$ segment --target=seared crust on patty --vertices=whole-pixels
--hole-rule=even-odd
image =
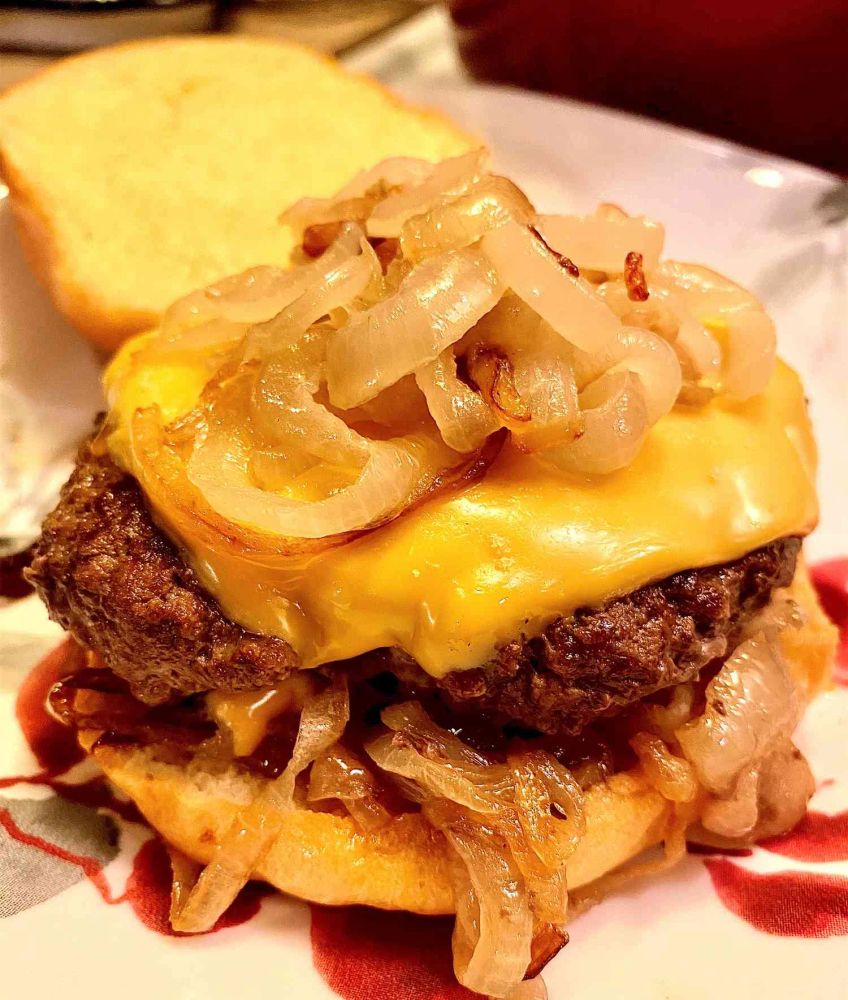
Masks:
[[[235,691],[268,687],[298,665],[295,651],[282,639],[251,633],[228,619],[153,521],[136,481],[88,443],[81,449],[76,470],[63,491],[58,507],[46,519],[29,575],[55,619],[101,656],[109,668],[128,680],[135,696],[151,704],[207,690]],[[455,712],[515,723],[549,733],[578,732],[595,718],[611,714],[666,687],[692,679],[705,664],[720,658],[734,645],[744,624],[769,601],[774,589],[790,584],[801,542],[795,537],[781,539],[728,564],[682,572],[594,608],[556,619],[539,637],[517,637],[500,648],[490,664],[434,680],[404,653],[386,650],[361,658],[353,670],[389,669],[410,687],[438,689],[441,697]]]
[[[449,674],[440,683],[442,696],[451,707],[464,713],[490,713],[496,720],[516,722],[549,733],[576,733],[595,718],[611,715],[658,691],[692,679],[709,662],[722,659],[736,646],[742,627],[767,604],[774,590],[791,584],[801,543],[800,538],[783,538],[728,564],[685,571],[616,599],[599,609],[580,609],[570,618],[558,618],[539,637],[515,639],[499,649],[497,657],[485,667]]]
[[[293,648],[280,638],[253,633],[230,621],[200,584],[175,547],[154,524],[137,483],[105,455],[97,454],[89,440],[80,449],[76,468],[61,493],[59,504],[44,522],[27,578],[37,589],[53,619],[102,657],[107,666],[130,683],[134,696],[152,705],[176,696],[214,689],[237,691],[272,685],[298,664]]]

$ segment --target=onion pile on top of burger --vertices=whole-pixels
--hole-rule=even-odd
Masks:
[[[261,265],[192,294],[170,307],[158,329],[125,344],[106,374],[109,410],[84,448],[58,507],[47,519],[30,574],[52,614],[90,652],[83,667],[52,690],[51,707],[174,848],[173,926],[188,933],[209,928],[251,877],[312,901],[456,914],[453,950],[458,981],[480,993],[503,998],[538,973],[566,941],[568,910],[599,898],[623,879],[672,865],[689,841],[738,846],[789,829],[803,816],[814,779],[791,738],[805,703],[827,680],[833,638],[802,567],[802,538],[816,525],[815,451],[800,380],[775,354],[775,326],[753,294],[706,267],[663,259],[663,227],[607,204],[585,217],[540,215],[512,182],[492,173],[482,149],[437,164],[394,158],[360,174],[333,198],[301,200],[282,219],[301,234],[300,262],[288,270]]]

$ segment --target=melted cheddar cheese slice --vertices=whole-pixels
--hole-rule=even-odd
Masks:
[[[212,550],[190,536],[175,539],[203,583],[230,617],[248,628],[288,639],[307,668],[388,645],[404,649],[433,677],[485,663],[497,645],[519,635],[537,633],[556,616],[597,604],[680,570],[733,560],[783,535],[808,533],[816,522],[815,449],[801,385],[794,371],[780,361],[765,393],[742,404],[719,398],[700,410],[678,406],[654,427],[637,459],[627,469],[606,477],[568,477],[507,446],[482,480],[459,491],[438,496],[386,526],[341,547],[282,565],[251,561],[223,547]],[[106,375],[114,428],[108,444],[117,462],[132,472],[126,432],[128,418],[137,407],[158,403],[169,420],[192,407],[208,374],[198,365],[178,360],[143,366],[133,361],[139,338],[121,351]],[[161,522],[168,523],[168,511],[155,511]]]

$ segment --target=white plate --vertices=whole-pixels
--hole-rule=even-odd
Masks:
[[[412,95],[441,105],[492,143],[499,167],[525,185],[541,209],[588,209],[606,199],[665,222],[670,255],[706,262],[758,291],[777,319],[782,352],[805,376],[821,443],[823,523],[809,545],[814,559],[848,552],[848,522],[841,516],[846,484],[844,374],[848,367],[845,193],[834,178],[808,168],[628,117],[557,100],[490,88],[469,86]],[[60,990],[63,1000],[81,1000],[118,995],[124,1000],[245,1000],[332,997],[329,979],[351,1000],[451,1000],[464,994],[409,964],[399,943],[367,949],[354,932],[370,922],[364,915],[315,921],[310,941],[308,908],[278,897],[264,901],[258,919],[208,938],[174,940],[152,932],[138,921],[129,905],[105,906],[90,882],[84,879],[46,901],[0,923],[0,999],[45,998]],[[721,905],[702,861],[693,857],[669,876],[624,892],[574,923],[571,944],[546,972],[551,998],[570,1000],[744,998],[766,995],[772,1000],[814,995],[834,999],[848,995],[845,942],[840,935],[811,940],[763,933]],[[20,405],[14,465],[26,488],[43,460],[63,455],[100,406],[95,354],[60,322],[20,261],[7,205],[0,204],[0,382]],[[31,599],[0,611],[0,776],[34,772],[36,763],[19,737],[14,717],[14,689],[35,651],[56,638],[39,607]],[[848,762],[843,735],[848,721],[848,692],[822,698],[805,724],[804,739],[822,786],[813,804],[826,813],[848,808]],[[732,863],[746,886],[753,876],[793,866],[804,874],[775,901],[780,913],[808,903],[827,875],[846,879],[826,927],[848,932],[848,846],[842,862],[796,864],[766,850]],[[121,836],[122,854],[105,869],[108,882],[120,896],[143,831],[130,825]],[[391,918],[380,925],[385,936],[417,937],[407,918]],[[6,798],[44,798],[46,790],[29,784],[0,791]],[[312,964],[313,947],[322,957],[323,979]],[[9,888],[0,871],[0,911]],[[437,949],[428,943],[422,960],[425,966]]]

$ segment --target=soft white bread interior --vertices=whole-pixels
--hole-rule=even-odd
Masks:
[[[174,299],[225,276],[259,264],[287,264],[293,244],[291,232],[276,221],[281,211],[302,196],[332,194],[360,170],[391,155],[408,155],[437,161],[478,144],[442,115],[406,104],[378,85],[305,48],[272,40],[220,36],[147,40],[103,49],[60,61],[0,96],[0,173],[10,189],[11,203],[29,260],[65,316],[100,346],[112,350],[133,333],[151,327]]]

